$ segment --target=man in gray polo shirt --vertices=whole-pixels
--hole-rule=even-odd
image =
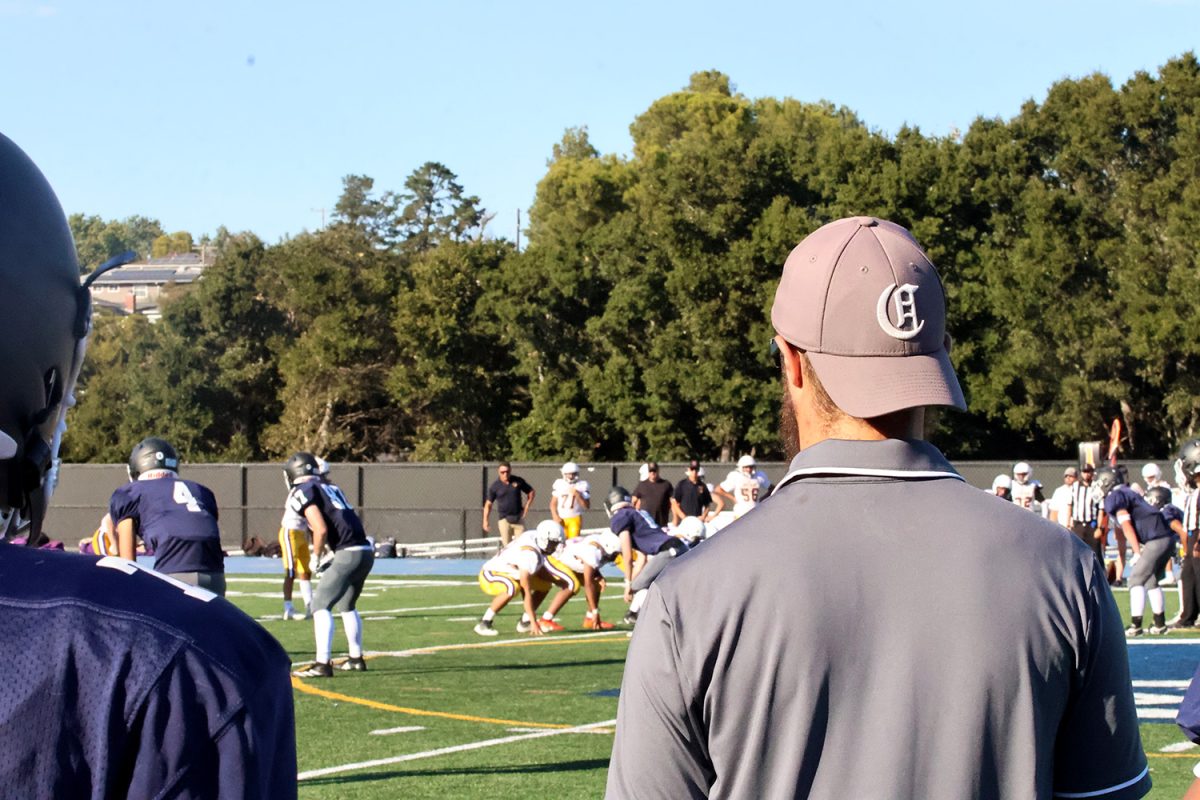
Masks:
[[[1151,786],[1139,736],[1122,627],[1100,565],[1086,546],[1066,530],[966,484],[936,448],[922,440],[925,406],[966,407],[947,352],[943,290],[935,269],[907,230],[879,219],[851,218],[828,224],[805,239],[788,257],[772,311],[784,387],[781,435],[793,457],[788,474],[760,507],[666,569],[650,589],[627,659],[607,794],[611,798],[964,798],[1141,798]],[[812,555],[853,551],[855,559],[835,558],[837,569],[822,569]]]

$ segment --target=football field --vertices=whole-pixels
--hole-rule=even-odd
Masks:
[[[332,679],[294,679],[301,799],[359,800],[393,798],[489,798],[568,793],[576,797],[602,797],[628,637],[624,625],[609,633],[582,630],[583,598],[574,598],[558,617],[566,631],[536,638],[514,632],[520,608],[515,601],[496,620],[500,635],[486,640],[471,630],[487,603],[472,576],[372,576],[360,601],[369,671],[363,673],[338,671]],[[1200,656],[1200,632],[1138,639],[1128,648],[1143,737],[1155,785],[1151,798],[1179,798],[1189,783],[1200,749],[1188,744],[1171,720]],[[229,575],[230,598],[279,638],[297,666],[313,658],[312,623],[280,619],[279,580],[275,575]],[[619,589],[611,585],[600,605],[605,618],[618,623],[625,609]],[[345,654],[345,642],[339,619],[334,644],[335,665]],[[1168,592],[1168,616],[1176,613],[1174,590]],[[1115,596],[1124,613],[1128,593],[1118,590]]]

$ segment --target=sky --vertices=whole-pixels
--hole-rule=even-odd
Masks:
[[[119,219],[137,214],[159,219],[166,230],[211,235],[219,226],[255,232],[268,243],[320,227],[337,200],[345,174],[368,174],[379,190],[400,190],[407,175],[427,161],[441,162],[495,215],[488,233],[512,240],[531,203],[553,146],[568,128],[584,126],[601,153],[630,154],[629,125],[657,99],[686,86],[693,71],[720,69],[745,96],[825,100],[852,109],[870,127],[892,134],[905,123],[936,136],[967,129],[978,116],[1011,118],[1026,100],[1041,101],[1054,81],[1103,72],[1118,86],[1138,71],[1154,72],[1169,59],[1200,46],[1200,0],[1059,0],[859,2],[630,2],[623,0],[584,4],[471,0],[360,2],[209,0],[202,2],[96,0],[0,0],[0,130],[32,155],[55,188],[66,211]]]

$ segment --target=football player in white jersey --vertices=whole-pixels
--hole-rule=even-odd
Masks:
[[[524,612],[516,631],[536,636],[552,630],[560,630],[551,613],[549,626],[544,619],[534,623],[537,618],[536,610],[553,584],[560,585],[568,598],[578,590],[578,584],[568,569],[548,558],[564,543],[563,527],[557,523],[548,520],[540,523],[535,530],[524,533],[484,564],[478,576],[479,585],[484,592],[494,598],[473,631],[482,636],[497,636],[493,623],[496,616],[516,594],[521,593],[523,600]]]
[[[305,620],[310,617],[313,594],[310,567],[310,527],[303,514],[294,510],[294,506],[299,505],[292,497],[297,491],[296,487],[289,486],[278,535],[284,576],[282,587],[283,601],[283,620],[296,619]],[[305,609],[298,613],[293,604],[293,588],[298,579]]]
[[[715,488],[714,493],[733,502],[734,519],[741,517],[755,506],[761,498],[765,498],[770,487],[770,481],[762,471],[756,469],[756,461],[751,455],[744,455],[738,461],[737,468],[729,473],[724,481]]]
[[[576,463],[568,461],[561,468],[561,478],[555,480],[552,489],[550,509],[553,520],[563,526],[566,539],[577,537],[581,529],[583,510],[590,508],[590,488],[587,481],[579,480],[579,468]]]
[[[584,629],[607,630],[614,628],[612,623],[602,621],[599,610],[598,602],[604,586],[601,569],[604,564],[610,563],[621,550],[620,539],[609,530],[600,533],[575,538],[567,542],[555,558],[564,566],[573,572],[577,580],[583,587],[588,607],[583,624]],[[556,611],[557,597],[550,610]]]

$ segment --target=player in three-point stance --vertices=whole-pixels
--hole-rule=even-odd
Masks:
[[[295,490],[289,496],[289,505],[295,512],[304,516],[311,530],[313,546],[310,573],[322,575],[311,604],[316,648],[315,662],[309,667],[294,673],[300,677],[332,677],[331,654],[334,624],[332,610],[340,612],[347,637],[349,658],[341,664],[341,670],[366,671],[362,642],[362,621],[355,606],[374,561],[374,553],[360,519],[339,487],[321,478],[319,460],[309,452],[297,452],[283,465],[288,486]]]
[[[161,438],[149,437],[133,447],[128,464],[129,483],[118,488],[110,499],[109,514],[114,524],[119,556],[135,562],[138,537],[154,554],[156,571],[224,596],[226,588],[216,500],[209,488],[193,481],[181,479],[178,474],[179,458],[173,447]]]
[[[484,564],[477,578],[481,589],[494,599],[473,631],[482,636],[498,635],[493,622],[497,614],[519,593],[523,598],[523,615],[516,628],[517,632],[537,635],[562,629],[549,612],[539,621],[535,612],[553,584],[561,587],[553,607],[555,612],[578,591],[579,583],[572,572],[551,556],[566,541],[562,526],[552,520],[540,522],[535,530],[525,532]]]
[[[614,625],[601,619],[598,603],[604,584],[601,572],[602,565],[611,562],[620,552],[620,538],[607,530],[601,533],[582,536],[569,540],[553,558],[572,571],[578,585],[582,585],[588,607],[583,624],[584,629],[611,630]],[[561,607],[560,598],[564,604],[568,598],[559,593],[549,611],[552,616]]]

